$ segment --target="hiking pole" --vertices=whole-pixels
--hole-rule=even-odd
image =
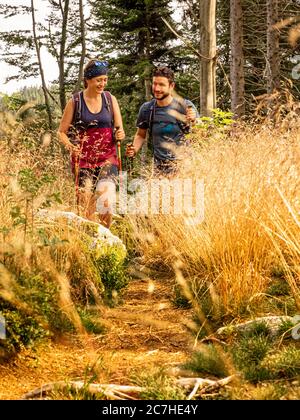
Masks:
[[[187,134],[189,134],[190,133],[192,128],[192,124],[191,120],[187,120]],[[191,110],[194,108],[190,105],[187,105],[186,110],[187,108],[187,111]]]
[[[122,174],[121,176],[122,170],[122,162],[121,145],[121,140],[116,140],[117,146],[117,153],[118,161],[119,179],[119,189],[121,189],[122,179]],[[115,137],[115,133],[119,130],[120,127],[118,125],[115,129],[114,135]]]
[[[75,180],[75,188],[76,202],[76,206],[77,214],[80,215],[80,211],[79,207],[80,203],[79,181],[80,163],[81,156],[83,147],[83,141],[79,140],[78,140],[74,142],[73,141],[73,145],[79,148],[78,153],[76,153],[75,158],[74,170]]]
[[[126,155],[126,166],[129,170],[128,171],[128,175],[131,176],[133,171],[133,157],[127,156],[127,153]],[[133,147],[133,143],[131,142],[126,144],[126,153]]]
[[[81,146],[79,154],[76,154],[74,160],[74,167],[75,185],[75,189],[76,203],[76,208],[78,216],[79,214],[79,172],[80,162]],[[76,142],[72,142],[73,145],[77,146],[79,143],[77,140]]]
[[[76,203],[76,208],[78,216],[79,214],[79,157],[76,157],[74,171],[75,169],[75,187]]]
[[[121,142],[119,139],[117,142],[118,159],[118,164],[119,172],[122,172],[122,164],[121,149]]]

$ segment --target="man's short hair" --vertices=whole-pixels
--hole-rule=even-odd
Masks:
[[[169,83],[173,83],[175,80],[174,76],[174,72],[169,68],[165,66],[156,67],[153,73],[153,77],[166,77],[169,81]]]

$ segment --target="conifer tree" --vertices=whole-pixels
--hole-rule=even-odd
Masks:
[[[171,0],[129,0],[125,2],[121,0],[103,0],[101,1],[91,1],[92,9],[91,15],[94,17],[93,30],[95,34],[94,41],[98,50],[97,55],[101,54],[103,58],[110,58],[111,70],[110,89],[119,97],[124,95],[122,104],[133,117],[139,105],[145,100],[151,99],[151,73],[154,65],[165,64],[172,67],[174,63],[174,48],[171,41],[176,37],[166,26],[161,18],[163,17],[175,26],[171,16]]]

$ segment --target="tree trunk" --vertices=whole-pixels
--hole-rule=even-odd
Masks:
[[[79,91],[81,87],[81,83],[83,78],[83,74],[84,62],[86,54],[86,43],[85,39],[86,37],[86,33],[84,15],[83,4],[83,0],[79,0],[79,8],[80,22],[81,42],[81,46],[82,46],[80,62],[79,69],[78,78],[77,82],[75,86],[74,92]]]
[[[52,132],[53,128],[53,121],[51,109],[50,105],[48,92],[45,80],[44,72],[43,70],[40,51],[40,46],[36,31],[35,9],[34,8],[34,0],[31,0],[31,8],[32,20],[33,36],[38,62],[39,68],[42,84],[42,88],[44,96],[45,104],[48,117],[50,131]]]
[[[69,10],[69,0],[65,0],[63,9],[61,9],[62,15],[62,30],[60,47],[59,60],[59,89],[60,105],[62,112],[66,105],[66,100],[65,77],[65,53],[67,33],[68,14]]]
[[[146,13],[146,32],[141,32],[140,34],[143,41],[141,44],[142,51],[143,49],[142,57],[146,64],[145,65],[143,73],[144,82],[145,98],[146,101],[150,101],[152,97],[152,77],[151,79],[152,68],[150,62],[151,41],[150,38],[149,6],[146,1],[145,15]],[[147,156],[147,151],[149,147],[149,135],[148,137],[148,141],[142,145],[140,156],[140,161],[142,166],[145,164]],[[149,134],[149,129],[148,132]]]
[[[231,109],[235,116],[236,117],[242,117],[245,113],[245,90],[244,67],[243,38],[243,23],[242,0],[230,0],[230,22],[231,26],[230,31],[231,57],[231,63],[230,72],[232,89],[231,96]]]
[[[201,79],[200,86],[200,110],[201,116],[210,116],[212,112],[212,109],[216,108],[216,0],[200,0],[200,53],[202,56],[200,66],[200,75]]]
[[[145,97],[146,101],[150,101],[152,96],[152,78],[151,80],[152,67],[150,63],[151,59],[150,57],[151,55],[151,49],[150,28],[149,15],[150,15],[148,3],[146,1],[146,25],[147,25],[145,38],[144,55],[145,62],[147,63],[144,70],[144,79],[145,93]]]
[[[278,0],[267,0],[267,91],[270,95],[275,89],[280,89],[280,67],[279,44],[279,30],[272,28],[279,21],[278,4]]]

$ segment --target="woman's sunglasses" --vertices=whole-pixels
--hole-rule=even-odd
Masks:
[[[109,64],[108,61],[96,61],[92,64],[98,67],[100,66],[107,67],[108,67]]]

